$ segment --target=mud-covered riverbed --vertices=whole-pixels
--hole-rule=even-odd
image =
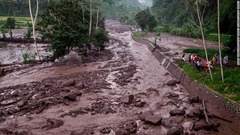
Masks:
[[[61,65],[37,66],[11,73],[6,76],[0,78],[0,134],[35,135],[88,135],[92,134],[127,135],[133,134],[144,135],[161,135],[182,133],[189,134],[214,134],[225,135],[227,134],[236,135],[240,134],[238,122],[239,118],[235,116],[229,116],[211,106],[206,100],[206,106],[211,113],[226,120],[208,116],[212,126],[206,125],[201,99],[197,97],[191,97],[174,79],[154,57],[145,45],[137,43],[131,39],[130,26],[123,26],[114,21],[106,21],[106,27],[109,31],[109,35],[113,38],[110,42],[106,52],[96,56],[98,60],[94,60],[90,63],[66,63]]]

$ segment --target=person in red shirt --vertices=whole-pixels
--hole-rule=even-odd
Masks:
[[[212,59],[213,65],[216,65],[217,59],[217,54],[215,54]]]

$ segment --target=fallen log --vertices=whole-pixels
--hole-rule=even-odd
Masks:
[[[227,122],[232,123],[232,121],[221,117],[213,114],[208,114],[208,117],[213,117]]]
[[[205,118],[206,123],[209,125],[210,125],[209,119],[207,113],[205,102],[205,100],[202,101],[203,110]]]

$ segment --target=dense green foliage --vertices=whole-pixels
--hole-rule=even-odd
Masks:
[[[0,16],[29,16],[29,9],[28,0],[0,0]],[[48,0],[39,0],[40,13],[42,11],[42,7],[45,7],[47,3]],[[33,12],[36,8],[35,4],[36,6],[35,2],[37,1],[32,1]]]
[[[225,34],[221,34],[221,42],[225,45],[226,45],[230,44],[232,36],[230,35]],[[217,42],[218,41],[218,37],[217,33],[208,33],[210,34],[206,34],[206,38],[207,40],[216,41]]]
[[[15,24],[16,20],[13,18],[9,17],[9,19],[8,17],[4,26],[5,28],[10,29],[14,29],[15,28]]]
[[[149,9],[144,9],[146,10],[143,10],[137,13],[135,17],[135,19],[139,26],[141,27],[142,31],[146,30],[153,31],[154,27],[156,27],[157,23],[155,17],[152,15],[151,14]]]
[[[239,77],[240,79],[240,74],[235,74],[240,72],[240,68],[225,68],[224,71],[225,79],[225,83],[222,83],[220,69],[216,67],[212,70],[214,80],[212,81],[209,75],[204,71],[197,72],[194,66],[187,63],[186,62],[178,61],[178,64],[192,79],[196,80],[201,83],[220,93],[224,96],[233,100],[239,103],[240,103],[240,84]]]
[[[156,17],[160,26],[164,27],[167,26],[164,30],[173,34],[182,36],[197,37],[201,37],[199,31],[197,15],[195,11],[196,7],[191,0],[153,0],[152,12]],[[230,35],[227,42],[224,36],[223,38],[223,44],[228,47],[230,51],[234,51],[236,48],[236,42],[237,10],[236,1],[230,0],[220,0],[220,16],[221,20],[220,21],[221,33],[223,34]],[[204,29],[205,34],[212,33],[217,33],[217,1],[212,1],[208,0],[206,6],[200,4],[200,12],[203,17]],[[212,39],[210,34],[207,39]],[[162,29],[156,29],[160,33]]]
[[[79,53],[87,53],[91,48],[93,44],[100,49],[102,49],[105,47],[103,45],[108,39],[107,35],[104,29],[104,18],[102,18],[100,13],[98,28],[98,30],[95,29],[96,24],[97,20],[95,13],[97,11],[94,12],[92,28],[92,33],[93,34],[89,35],[89,24],[90,14],[89,9],[86,10],[87,6],[83,8],[81,4],[90,5],[84,1],[74,0],[51,0],[48,6],[46,11],[42,14],[40,18],[40,22],[38,23],[39,29],[44,39],[48,38],[51,42],[52,48],[54,52],[54,57],[58,57],[62,56],[69,51],[74,48],[80,48],[82,51]]]
[[[5,23],[2,27],[2,29],[8,29],[9,31],[10,36],[12,39],[12,29],[15,29],[15,24],[16,20],[13,18],[9,17],[9,19],[8,17]],[[5,37],[5,36],[3,33],[4,37]]]

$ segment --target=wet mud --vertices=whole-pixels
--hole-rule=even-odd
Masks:
[[[92,56],[80,62],[73,62],[53,63],[47,66],[38,65],[14,72],[0,78],[0,134],[7,135],[89,135],[128,135],[132,134],[141,135],[180,135],[185,134],[200,135],[204,134],[223,135],[229,134],[234,135],[240,134],[239,125],[238,121],[239,117],[233,116],[229,116],[211,107],[212,103],[205,101],[203,106],[203,100],[199,97],[194,97],[188,94],[185,90],[167,71],[155,58],[145,45],[133,41],[131,37],[131,27],[122,25],[114,21],[106,21],[106,28],[108,29],[111,39],[105,52],[93,52]],[[210,122],[206,122],[206,113],[209,121]]]

